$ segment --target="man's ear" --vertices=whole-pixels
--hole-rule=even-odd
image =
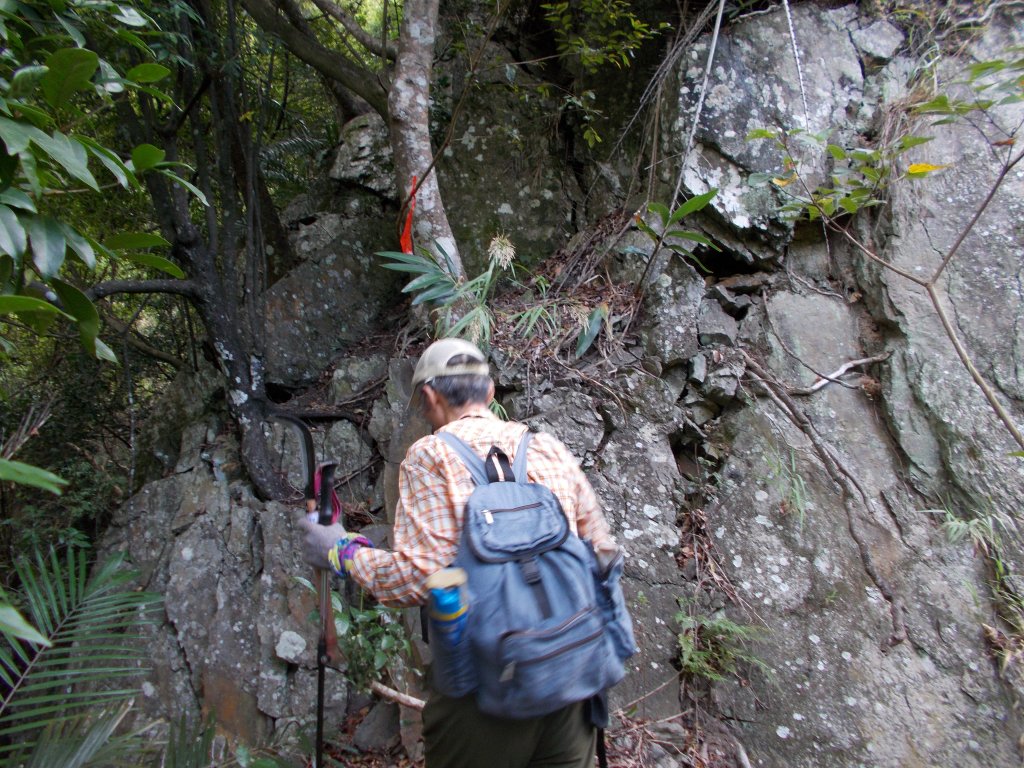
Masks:
[[[421,391],[420,395],[422,399],[423,405],[425,410],[429,410],[434,408],[438,401],[438,394],[429,384],[423,384],[421,387]]]
[[[494,382],[492,379],[489,383],[487,398],[487,402],[488,406],[494,399],[495,395],[495,387]]]

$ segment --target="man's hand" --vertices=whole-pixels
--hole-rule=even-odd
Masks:
[[[315,568],[326,570],[333,570],[328,559],[328,553],[340,539],[346,538],[347,532],[339,522],[328,526],[322,526],[315,522],[310,521],[304,513],[297,520],[297,525],[304,534],[302,552],[304,560]]]

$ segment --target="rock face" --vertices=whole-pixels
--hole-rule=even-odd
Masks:
[[[720,418],[729,443],[713,503],[705,509],[726,578],[735,588],[738,605],[727,612],[763,627],[755,647],[767,669],[752,669],[749,686],[726,681],[712,686],[711,697],[756,765],[816,765],[1015,764],[1019,731],[1010,686],[995,670],[982,628],[998,621],[991,603],[974,597],[985,587],[987,565],[966,542],[953,543],[942,526],[947,517],[1010,514],[1024,502],[1024,487],[1012,441],[960,363],[923,288],[833,239],[830,256],[824,244],[789,248],[789,284],[770,291],[742,320],[741,330],[762,370],[749,378],[744,406]],[[715,210],[736,233],[752,229],[767,237],[779,224],[760,212],[761,199],[732,181],[777,167],[770,152],[757,152],[742,138],[749,129],[776,125],[833,131],[839,142],[870,132],[883,107],[870,101],[880,93],[905,93],[910,66],[896,56],[898,33],[884,22],[862,22],[852,7],[828,11],[807,4],[793,9],[809,111],[804,111],[793,63],[776,45],[788,36],[783,15],[736,25],[717,60],[697,135],[700,143],[683,170],[692,194],[728,182]],[[1021,174],[1013,174],[936,285],[964,343],[1018,424],[1021,420],[1020,361],[1020,240]],[[889,234],[871,243],[881,258],[912,275],[932,276],[999,169],[985,141],[969,128],[935,127],[935,140],[918,157],[956,164],[947,175],[909,184],[897,195]],[[888,352],[881,365],[805,397],[769,398],[757,381],[763,373],[797,390],[843,363]],[[975,45],[977,59],[994,58],[1006,40],[1001,26]],[[680,128],[693,112],[693,95],[681,87]],[[1016,104],[995,117],[1006,125],[1018,124],[1024,111]],[[808,178],[820,180],[827,154],[808,160]],[[728,344],[730,334],[705,339],[698,314],[700,340]],[[703,61],[705,48],[692,49],[690,69]],[[1012,544],[1000,554],[1008,562],[1018,559]]]
[[[678,167],[662,164],[669,190],[680,172],[688,196],[720,188],[706,217],[685,224],[704,231],[725,249],[707,277],[676,256],[654,270],[635,335],[625,339],[622,359],[598,369],[602,386],[539,386],[498,356],[496,373],[508,414],[561,437],[585,468],[628,555],[625,582],[641,648],[612,705],[636,702],[636,716],[659,720],[699,706],[717,721],[723,757],[760,766],[1018,765],[1022,728],[1013,702],[1023,693],[985,640],[1007,635],[990,587],[995,567],[982,545],[950,538],[947,521],[1009,518],[1024,506],[1018,449],[960,362],[925,290],[818,227],[797,228],[777,215],[779,189],[747,185],[751,172],[776,172],[782,156],[767,142],[746,141],[748,130],[778,126],[833,131],[834,143],[853,147],[878,134],[890,101],[908,94],[915,69],[896,26],[848,7],[792,6],[801,67],[795,66],[784,12],[755,15],[726,29],[719,42],[692,150]],[[242,479],[229,430],[209,411],[175,409],[189,416],[178,447],[154,438],[168,476],[149,484],[121,510],[105,547],[125,549],[142,568],[145,585],[167,595],[167,622],[150,632],[155,664],[144,705],[150,714],[204,707],[215,710],[225,729],[251,741],[312,715],[315,631],[286,506],[255,501]],[[365,505],[385,524],[394,499],[394,469],[418,424],[407,425],[409,356],[344,356],[352,341],[377,325],[394,292],[369,255],[383,246],[389,186],[369,171],[385,153],[372,120],[351,125],[333,174],[338,198],[304,198],[292,207],[297,243],[309,262],[271,288],[268,302],[281,319],[268,343],[269,380],[291,387],[314,379],[339,358],[331,395],[337,403],[388,377],[364,424],[340,422],[324,432],[326,451],[346,456],[347,503]],[[1015,169],[934,285],[964,347],[1016,424],[1024,422],[1023,172]],[[855,218],[852,232],[888,263],[911,276],[933,276],[998,172],[991,144],[966,126],[923,126],[936,139],[909,154],[910,161],[953,165],[941,174],[893,186],[885,216]],[[523,243],[549,243],[565,221],[565,207],[544,202],[559,185],[557,170],[547,169],[524,196],[508,148],[521,119],[481,121],[483,105],[471,105],[442,178],[455,208],[474,209],[467,251],[482,246],[493,228],[523,220]],[[741,662],[719,680],[678,678],[680,612],[706,628],[725,618],[755,630],[746,648],[760,663]],[[689,48],[666,99],[665,157],[684,153],[710,40]],[[1022,18],[995,15],[992,27],[969,48],[980,61],[1021,43]],[[391,747],[399,714],[379,707],[357,735],[363,745]],[[997,549],[1003,598],[1018,592],[1022,552],[1005,534]],[[644,239],[630,232],[609,272],[636,280]],[[335,726],[351,708],[343,675],[331,673],[329,716]],[[831,156],[806,150],[798,158],[811,184],[827,177]],[[1024,120],[1022,105],[1008,104],[994,117],[1007,127]],[[685,764],[663,749],[652,757],[664,768]],[[513,113],[515,104],[502,98],[494,110]],[[715,648],[708,629],[696,641]],[[365,471],[382,456],[384,471]],[[310,275],[327,276],[327,292]]]

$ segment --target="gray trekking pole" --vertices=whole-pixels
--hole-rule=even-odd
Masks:
[[[318,588],[320,623],[320,630],[317,649],[317,694],[315,760],[314,768],[323,768],[323,743],[325,680],[326,667],[328,659],[328,638],[333,618],[330,590],[330,571],[325,569],[318,572]],[[336,467],[336,463],[326,463],[321,468],[321,485],[318,509],[318,524],[325,526],[331,526],[334,512],[332,502],[333,478]]]

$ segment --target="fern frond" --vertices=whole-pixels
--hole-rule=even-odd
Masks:
[[[0,760],[14,749],[28,751],[44,732],[60,742],[74,731],[80,739],[103,732],[103,717],[88,717],[100,707],[116,706],[137,694],[137,687],[125,682],[144,671],[144,649],[132,646],[138,624],[147,621],[147,612],[160,600],[156,594],[124,589],[134,574],[123,567],[123,558],[115,556],[96,568],[90,577],[86,552],[69,547],[62,558],[54,549],[15,565],[29,619],[38,628],[50,646],[27,642],[5,632],[0,647],[0,677],[6,691],[0,703],[0,742],[15,742],[0,748]]]

